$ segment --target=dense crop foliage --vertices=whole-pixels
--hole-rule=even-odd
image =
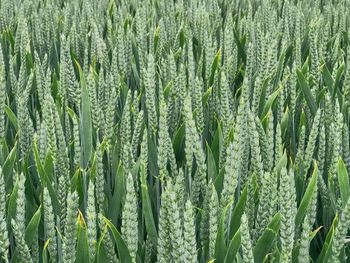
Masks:
[[[0,262],[57,262],[61,263],[86,262],[219,262],[348,262],[350,254],[347,235],[350,224],[350,188],[349,184],[350,160],[349,126],[350,86],[350,23],[349,0],[293,0],[234,0],[131,1],[125,0],[0,0]]]

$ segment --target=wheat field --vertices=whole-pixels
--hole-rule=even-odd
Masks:
[[[272,262],[293,263],[349,263],[350,191],[349,181],[350,163],[350,0],[344,0],[16,0],[0,0],[0,263],[152,263],[254,263]]]

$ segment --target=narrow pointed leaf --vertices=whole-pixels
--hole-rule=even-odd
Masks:
[[[344,208],[350,196],[349,177],[344,162],[343,163],[342,159],[339,159],[338,164],[338,180],[341,197],[342,203]]]
[[[317,109],[317,105],[315,100],[313,96],[312,95],[311,90],[305,77],[300,70],[297,69],[297,75],[299,84],[309,108],[313,116],[315,116]]]
[[[316,188],[315,188],[317,184],[317,177],[318,169],[316,163],[314,163],[314,168],[311,179],[310,180],[301,202],[298,208],[295,220],[295,225],[297,226],[301,225],[305,215],[307,211],[312,200],[312,197],[314,192]]]
[[[261,263],[263,262],[273,246],[275,239],[278,235],[279,230],[280,226],[281,214],[277,213],[272,219],[268,226],[267,227],[264,231],[262,235],[258,240],[254,248],[253,247],[253,252],[254,258],[256,263]]]

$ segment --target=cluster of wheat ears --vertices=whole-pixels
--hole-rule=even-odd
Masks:
[[[311,262],[324,263],[349,262],[350,192],[349,180],[350,164],[350,0],[342,0],[48,0],[0,0],[0,263],[83,263],[88,262],[105,263],[196,263]]]

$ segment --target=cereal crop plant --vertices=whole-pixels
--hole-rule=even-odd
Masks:
[[[219,263],[264,262],[349,262],[350,253],[348,231],[350,224],[350,141],[349,136],[350,114],[350,0],[344,0],[78,0],[0,0],[0,263],[86,263],[215,262]]]

